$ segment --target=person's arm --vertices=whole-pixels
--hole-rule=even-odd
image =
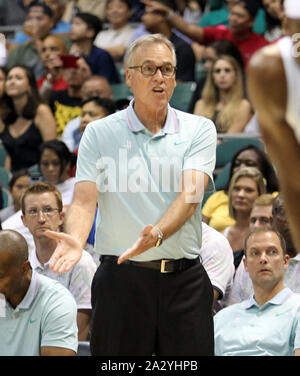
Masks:
[[[76,352],[70,349],[62,348],[58,347],[44,346],[46,347],[41,347],[41,356],[76,356]]]
[[[183,18],[174,12],[168,7],[157,1],[149,0],[142,0],[145,4],[149,6],[149,11],[158,11],[163,13],[168,21],[171,25],[171,26],[195,41],[201,44],[204,36],[203,32],[203,28],[200,27],[194,24],[189,23],[185,22]]]
[[[216,304],[220,297],[220,293],[217,289],[213,287],[213,306],[214,308]]]
[[[194,213],[198,205],[202,198],[209,180],[209,176],[200,171],[192,170],[187,170],[182,173],[182,192],[179,193],[174,201],[162,217],[155,226],[151,225],[146,226],[141,232],[139,237],[132,247],[128,249],[119,257],[118,262],[119,264],[128,259],[137,255],[138,255],[155,246],[158,239],[158,234],[155,228],[158,228],[163,234],[164,240],[168,238],[180,229],[184,224]]]
[[[56,139],[57,135],[56,134],[56,123],[53,115],[49,106],[45,104],[40,104],[37,109],[37,113],[35,119],[35,123],[38,128],[40,131],[43,141],[46,141]]]
[[[236,109],[234,118],[231,123],[227,133],[242,133],[244,130],[247,124],[251,118],[252,114],[250,102],[248,100],[244,99],[241,103]]]
[[[300,348],[296,349],[295,350],[294,355],[296,356],[300,356]]]
[[[59,241],[57,247],[50,260],[50,268],[55,272],[61,273],[69,271],[80,259],[94,220],[97,199],[98,191],[95,183],[88,181],[79,181],[75,185],[73,200],[67,212],[64,227],[65,233],[60,232],[46,231],[46,235]]]
[[[280,184],[280,189],[284,196],[287,214],[288,215],[292,233],[295,244],[300,244],[299,217],[300,219],[300,179],[296,178],[300,175],[300,146],[295,136],[294,132],[285,119],[287,96],[286,81],[283,64],[278,49],[277,45],[272,45],[257,52],[253,57],[250,62],[248,70],[248,81],[249,93],[255,109],[258,114],[258,119],[261,131],[262,137],[265,143],[267,151],[276,168]]]
[[[126,51],[126,47],[123,45],[119,45],[117,46],[110,47],[108,48],[104,48],[112,57],[114,61],[120,61],[123,57]]]
[[[78,340],[81,341],[86,341],[87,339],[90,327],[91,311],[90,309],[78,309],[77,316],[78,337]]]

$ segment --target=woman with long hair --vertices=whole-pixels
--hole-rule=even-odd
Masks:
[[[230,244],[234,254],[235,266],[239,264],[243,253],[244,245],[244,241],[250,229],[249,227],[250,223],[250,216],[253,204],[257,197],[265,193],[266,193],[266,180],[258,169],[254,167],[244,167],[235,172],[231,180],[228,192],[229,202],[229,215],[236,221],[233,225],[226,228],[223,233],[227,238]]]
[[[202,98],[197,101],[194,110],[194,114],[207,117],[215,122],[218,133],[241,133],[253,115],[250,103],[245,97],[244,93],[243,78],[242,71],[240,65],[232,56],[226,55],[222,55],[215,60],[207,76],[204,88],[202,94]]]
[[[42,103],[37,87],[35,77],[32,70],[27,67],[18,65],[11,68],[7,73],[5,84],[5,93],[1,99],[0,106],[0,136],[11,161],[5,166],[13,172],[17,171],[23,168],[28,168],[35,164],[39,161],[39,147],[42,142],[56,138],[56,124],[50,108],[47,104]]]

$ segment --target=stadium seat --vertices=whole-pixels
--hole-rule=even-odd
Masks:
[[[189,106],[193,93],[196,88],[196,83],[193,81],[189,82],[184,82],[178,83],[176,87],[175,88],[173,95],[170,101],[170,105],[176,109],[183,111],[188,111]]]
[[[131,99],[133,95],[130,87],[128,86],[124,83],[119,83],[121,84],[111,84],[111,87],[113,91],[114,97],[113,96],[114,101],[116,101],[122,99]]]
[[[216,190],[223,190],[227,184],[229,180],[230,170],[231,166],[231,162],[229,162],[223,167],[217,175],[215,179],[215,186]]]
[[[4,167],[5,163],[6,155],[7,157],[7,152],[3,144],[2,143],[1,141],[0,146],[0,166]]]
[[[3,209],[8,207],[9,205],[10,207],[13,203],[13,199],[11,195],[7,189],[3,187],[2,186],[2,191],[3,205]]]
[[[7,189],[8,188],[8,184],[12,174],[10,174],[12,173],[5,168],[5,167],[0,166],[0,179],[1,185],[2,187]]]
[[[256,146],[262,150],[264,149],[262,142],[258,138],[254,138],[244,137],[235,137],[228,139],[226,139],[217,145],[216,154],[216,168],[220,168],[224,167],[227,163],[231,161],[234,155],[241,149],[246,146],[251,145]]]

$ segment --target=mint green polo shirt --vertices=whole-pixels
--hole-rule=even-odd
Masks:
[[[128,108],[109,116],[91,123],[87,127],[80,142],[77,165],[76,181],[91,181],[96,183],[98,190],[98,206],[100,214],[97,218],[96,224],[95,251],[102,254],[119,256],[137,240],[142,229],[149,224],[155,225],[167,210],[178,194],[182,170],[198,170],[208,175],[210,179],[207,190],[214,190],[212,175],[215,165],[216,130],[212,121],[202,117],[182,112],[169,107],[166,122],[161,131],[154,135],[140,122],[133,109],[133,100]],[[163,242],[159,248],[152,248],[138,256],[133,258],[137,261],[147,261],[165,258],[169,259],[194,258],[200,254],[201,242],[201,210],[196,210],[193,216],[174,234]]]
[[[253,296],[244,302],[232,305],[219,311],[214,317],[215,347],[215,354],[221,356],[293,356],[295,349],[300,348],[300,295],[292,292],[289,288],[285,288],[261,307],[258,305]]]
[[[69,291],[60,283],[33,271],[30,285],[25,296],[18,306],[14,309],[3,297],[0,297],[0,356],[36,356],[40,355],[40,348],[46,346],[67,348],[77,352],[78,341],[77,326],[77,307],[74,299]]]

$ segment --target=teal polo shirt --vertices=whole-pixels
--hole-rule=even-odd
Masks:
[[[156,224],[175,199],[178,193],[182,171],[195,169],[203,172],[209,176],[208,190],[214,190],[212,176],[215,165],[216,135],[216,130],[212,121],[200,116],[185,113],[174,109],[169,106],[165,125],[159,133],[153,135],[140,121],[136,115],[132,100],[128,108],[109,116],[91,123],[87,126],[80,143],[77,162],[76,181],[90,181],[96,183],[98,190],[98,206],[100,214],[96,222],[95,251],[102,254],[119,256],[137,240],[142,229],[149,224]],[[201,211],[197,209],[193,216],[174,234],[163,242],[159,248],[152,248],[140,255],[132,258],[137,261],[147,261],[165,258],[169,259],[194,258],[200,254],[201,242]]]
[[[221,356],[292,356],[297,348],[300,348],[300,295],[292,292],[289,288],[285,288],[263,306],[259,307],[253,296],[244,302],[232,305],[218,312],[214,317],[215,345],[215,354]]]
[[[77,352],[78,339],[77,336],[77,307],[74,299],[68,290],[60,283],[33,271],[31,282],[26,294],[21,302],[15,309],[3,297],[0,297],[0,356],[36,356],[40,355],[40,348],[46,346],[67,348]]]

